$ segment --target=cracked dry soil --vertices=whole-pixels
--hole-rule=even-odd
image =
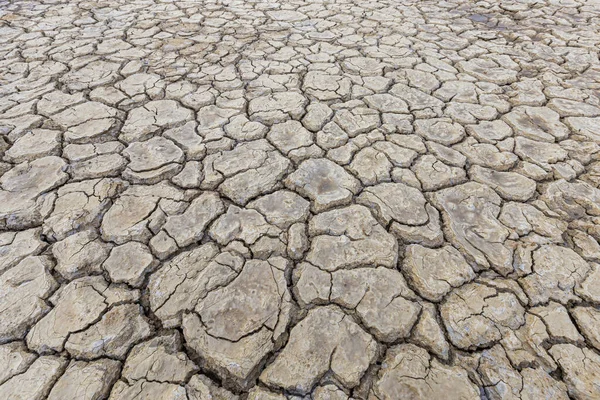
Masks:
[[[414,400],[568,400],[600,400],[600,0],[430,0],[182,1],[175,0],[35,1],[0,0],[0,400]]]

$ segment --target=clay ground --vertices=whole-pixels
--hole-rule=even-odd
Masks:
[[[79,0],[0,1],[0,400],[234,400],[498,400],[600,400],[600,0],[491,0],[485,1],[333,0],[247,1]]]

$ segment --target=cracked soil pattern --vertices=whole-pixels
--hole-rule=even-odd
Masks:
[[[449,400],[600,400],[600,0],[363,0],[197,0],[42,0],[38,1],[0,0],[0,400],[402,400],[406,399]]]

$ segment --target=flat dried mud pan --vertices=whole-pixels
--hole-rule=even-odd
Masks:
[[[290,1],[123,1],[0,1],[0,399],[13,400],[235,400],[448,400],[600,400],[600,2],[596,0],[448,1],[350,0]]]

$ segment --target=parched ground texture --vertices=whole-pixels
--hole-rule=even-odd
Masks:
[[[5,400],[155,400],[365,400],[442,399],[598,400],[600,391],[600,0],[411,1],[407,0],[221,1],[106,0],[102,1],[0,1],[0,399]]]

